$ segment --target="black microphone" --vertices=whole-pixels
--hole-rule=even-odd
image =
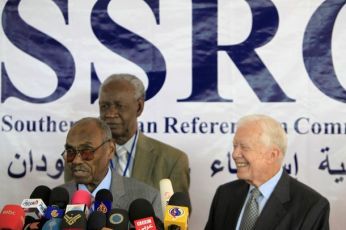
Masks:
[[[136,230],[139,229],[143,229],[144,227],[151,226],[156,229],[160,230],[161,229],[163,230],[163,224],[160,219],[156,217],[154,210],[151,203],[145,199],[141,198],[135,200],[130,204],[129,211],[129,218],[131,223],[135,226]]]
[[[107,218],[106,227],[111,229],[122,230],[128,230],[129,228],[129,218],[128,213],[126,210],[120,209],[111,209],[109,213],[107,214]]]
[[[87,226],[87,222],[85,214],[83,211],[73,210],[74,211],[69,211],[65,213],[62,220],[61,227],[62,230],[85,230]]]
[[[41,217],[43,217],[47,209],[48,201],[49,203],[49,198],[51,193],[51,189],[48,187],[44,185],[40,185],[35,188],[31,194],[29,199],[24,199],[22,202],[21,206],[24,210],[26,214],[24,228],[22,229],[41,229],[44,223],[45,223],[45,219]]]
[[[62,218],[64,214],[65,210],[66,207],[69,202],[69,194],[67,190],[65,188],[61,187],[57,187],[53,189],[52,190],[49,199],[49,205],[45,213],[45,218],[49,220],[49,219],[54,218]]]
[[[184,193],[180,192],[175,192],[170,198],[168,202],[168,204],[166,208],[164,222],[165,229],[170,230],[187,230],[188,228],[188,222],[189,214],[191,211],[191,203],[188,195]]]
[[[31,194],[29,199],[24,199],[21,204],[21,206],[24,210],[26,214],[26,225],[30,223],[40,219],[43,217],[47,207],[48,201],[51,191],[47,186],[41,185],[35,188]]]
[[[109,213],[112,207],[113,197],[112,193],[107,189],[100,189],[96,194],[94,204],[94,210],[100,211],[104,213],[105,214]]]
[[[93,211],[89,216],[87,223],[87,230],[100,230],[104,227],[106,226],[106,214],[100,211]]]

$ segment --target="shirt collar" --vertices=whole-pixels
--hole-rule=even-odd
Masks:
[[[137,135],[138,137],[138,128],[136,132],[126,143],[125,143],[122,145],[116,144],[116,151],[119,151],[119,147],[120,149],[121,147],[126,149],[129,154],[130,152],[131,154],[134,155],[135,151],[134,149],[133,152],[134,153],[131,153],[131,152],[131,149],[133,145],[136,145],[136,143],[132,143],[135,141],[135,136]],[[132,157],[133,159],[133,157],[132,155]],[[138,138],[137,139],[138,141]]]
[[[272,193],[278,182],[283,172],[283,170],[281,167],[280,170],[269,180],[260,186],[259,189],[261,193],[264,197],[268,199]],[[251,188],[250,189],[251,191]]]
[[[105,189],[110,190],[111,180],[111,170],[112,169],[108,168],[108,171],[106,175],[101,182],[91,194],[94,197],[96,197],[97,192],[102,189]],[[89,191],[85,185],[83,184],[78,184],[78,190],[84,190]]]

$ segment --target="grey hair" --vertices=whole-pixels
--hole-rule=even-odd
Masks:
[[[145,88],[142,81],[134,75],[122,73],[120,74],[113,74],[111,75],[101,84],[99,93],[100,95],[100,92],[103,87],[111,82],[119,80],[125,80],[127,81],[134,87],[135,91],[135,99],[138,99],[142,97],[145,99]]]
[[[102,120],[96,117],[86,117],[84,118],[83,118],[74,123],[72,127],[76,126],[81,123],[93,122],[97,124],[98,128],[100,128],[100,129],[104,135],[106,141],[107,140],[111,140],[112,138],[112,133],[110,128],[105,121]]]
[[[248,115],[243,117],[239,119],[238,124],[237,122],[238,127],[242,126],[251,122],[255,122],[259,124],[261,126],[263,133],[261,134],[261,138],[264,144],[268,146],[273,145],[277,146],[282,152],[284,156],[285,155],[287,148],[287,136],[281,124],[273,118],[269,116],[260,114],[254,114],[252,115]]]

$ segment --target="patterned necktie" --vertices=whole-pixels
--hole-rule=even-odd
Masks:
[[[245,207],[240,227],[240,230],[249,230],[253,229],[254,226],[257,219],[259,215],[259,207],[257,202],[257,198],[261,196],[261,192],[256,188],[255,188],[253,189],[252,189],[250,193],[251,193],[247,203]]]
[[[124,147],[120,147],[117,151],[116,153],[117,155],[117,171],[119,175],[123,175],[124,172],[126,168],[127,162],[127,151]]]

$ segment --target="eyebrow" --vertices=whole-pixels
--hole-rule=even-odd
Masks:
[[[88,142],[84,143],[76,147],[79,148],[81,147],[84,148],[82,147],[87,148],[93,148],[92,143],[91,142]],[[67,143],[65,144],[65,148],[75,148],[75,147]]]

